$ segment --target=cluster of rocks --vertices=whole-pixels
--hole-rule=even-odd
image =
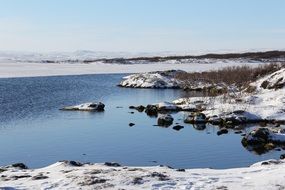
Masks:
[[[257,154],[262,154],[274,149],[279,150],[278,146],[279,148],[280,146],[283,150],[285,147],[285,131],[284,129],[272,128],[264,127],[260,127],[253,130],[243,137],[242,141],[241,141],[243,146],[250,151],[254,152]]]

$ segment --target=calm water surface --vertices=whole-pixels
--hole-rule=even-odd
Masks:
[[[155,127],[156,119],[149,117],[143,113],[130,114],[127,106],[152,103],[171,100],[186,96],[200,96],[198,93],[187,94],[179,90],[129,89],[116,86],[124,75],[115,74],[109,75],[93,75],[73,76],[0,79],[0,165],[5,165],[17,162],[23,162],[32,167],[42,167],[60,160],[77,160],[85,162],[96,162],[115,161],[125,165],[133,165],[146,166],[163,164],[178,168],[198,168],[202,167],[223,168],[247,166],[258,161],[273,158],[278,158],[281,153],[273,151],[262,155],[257,155],[244,149],[240,142],[242,137],[232,132],[226,135],[216,136],[217,128],[209,126],[202,130],[198,130],[191,125],[183,125],[183,113],[174,114],[175,122],[182,124],[185,128],[179,131],[172,130],[172,126],[168,128]],[[92,101],[103,101],[106,106],[105,112],[99,113],[77,112],[70,112],[58,111],[61,107]],[[127,125],[131,122],[136,123],[132,128]]]

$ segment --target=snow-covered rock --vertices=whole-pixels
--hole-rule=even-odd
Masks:
[[[261,128],[261,127],[253,130],[246,135],[242,140],[242,144],[248,151],[253,152],[260,155],[270,151],[276,148],[277,147],[284,147],[285,143],[285,136],[284,129],[268,128]]]
[[[258,128],[254,130],[253,130],[244,137],[243,140],[247,144],[257,144],[259,145],[269,143],[278,143],[285,144],[285,133],[281,133],[280,129],[279,131],[268,128]]]
[[[285,85],[285,68],[284,68],[270,75],[265,77],[258,81],[257,82],[258,86],[260,83],[260,86],[258,87],[265,89],[280,89],[284,87]]]
[[[124,189],[128,190],[135,189],[224,189],[238,190],[243,189],[247,190],[256,189],[279,189],[285,186],[284,176],[285,168],[285,162],[280,160],[269,160],[267,161],[259,162],[249,167],[228,169],[182,169],[172,169],[168,167],[161,167],[157,166],[147,167],[125,167],[115,163],[107,164],[78,164],[78,162],[69,161],[59,162],[43,168],[35,169],[23,169],[16,167],[9,166],[5,167],[1,167],[0,189],[25,189],[29,190],[38,189],[53,189],[57,190],[78,189]]]
[[[104,111],[104,109],[105,105],[103,103],[99,102],[98,103],[94,102],[89,102],[91,103],[86,103],[73,106],[69,106],[62,108],[61,109],[61,110],[72,111]]]
[[[175,77],[175,76],[180,74],[185,73],[185,71],[177,70],[170,70],[168,71],[163,71],[151,72],[147,73],[135,74],[124,77],[124,80],[120,82],[119,86],[125,87],[140,88],[180,88],[180,83]]]

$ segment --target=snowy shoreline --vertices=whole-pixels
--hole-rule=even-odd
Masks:
[[[30,77],[49,76],[60,76],[73,75],[96,74],[105,74],[128,73],[136,73],[157,71],[174,70],[183,70],[187,72],[198,72],[202,71],[219,69],[224,67],[233,66],[237,66],[237,63],[229,61],[229,62],[202,63],[183,63],[179,64],[175,63],[159,63],[137,64],[118,64],[96,63],[91,63],[87,64],[77,63],[72,64],[70,63],[25,63],[7,62],[0,63],[0,78]],[[250,62],[246,63],[246,62],[241,64],[244,65],[258,66],[259,64],[263,64],[262,62],[258,62],[254,63]]]
[[[206,168],[202,169],[175,169],[165,166],[141,167],[129,167],[121,166],[116,163],[109,163],[83,164],[73,161],[62,161],[43,168],[35,169],[27,169],[25,165],[19,164],[12,166],[0,167],[1,176],[0,181],[0,189],[89,189],[225,189],[283,189],[285,186],[284,174],[285,166],[285,162],[281,160],[269,160],[254,164],[249,167],[226,169],[210,169]]]

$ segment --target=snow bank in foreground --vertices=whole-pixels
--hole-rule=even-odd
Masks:
[[[0,189],[58,189],[62,190],[67,189],[152,189],[240,189],[283,189],[285,186],[284,174],[285,170],[285,162],[281,161],[271,160],[264,162],[259,162],[247,168],[240,168],[220,170],[208,169],[182,169],[178,170],[167,167],[123,167],[113,163],[101,164],[82,164],[72,161],[58,162],[45,168],[35,169],[22,169],[15,167],[1,167]]]

